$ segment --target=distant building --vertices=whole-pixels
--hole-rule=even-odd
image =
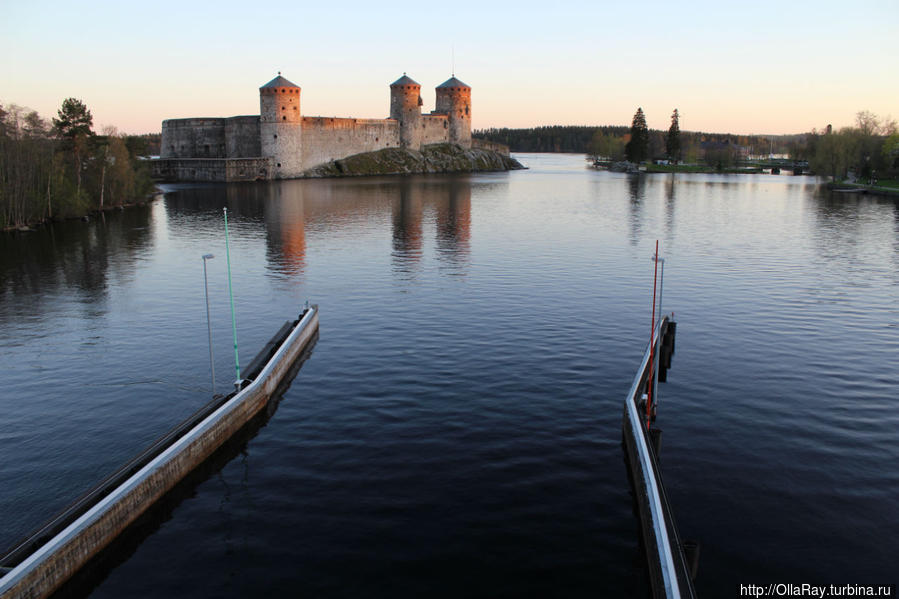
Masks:
[[[312,167],[355,154],[393,147],[418,149],[427,144],[451,142],[469,149],[472,145],[471,128],[471,88],[454,76],[436,87],[436,108],[430,114],[421,114],[421,86],[405,74],[390,85],[390,109],[388,119],[371,119],[312,117],[302,116],[300,104],[301,88],[279,74],[260,88],[260,115],[211,118],[168,119],[162,122],[161,157],[153,162],[154,175],[168,180],[189,181],[229,181],[295,178]]]

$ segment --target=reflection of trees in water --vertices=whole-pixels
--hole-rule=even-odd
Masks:
[[[676,188],[677,182],[675,173],[671,173],[666,181],[665,188],[665,205],[666,233],[669,241],[673,239],[675,218],[675,210]]]
[[[152,238],[150,227],[152,206],[136,206],[125,210],[100,214],[88,222],[72,221],[51,224],[33,233],[0,236],[0,321],[31,315],[37,310],[37,303],[46,301],[56,294],[78,294],[86,300],[85,308],[93,313],[96,309],[96,302],[105,301],[110,274],[121,280],[129,280],[133,275],[135,261],[148,249]]]
[[[629,200],[630,244],[637,245],[639,241],[641,230],[642,206],[645,195],[645,176],[641,175],[628,175]]]

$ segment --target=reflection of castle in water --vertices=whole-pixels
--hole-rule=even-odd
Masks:
[[[455,264],[463,260],[467,261],[470,251],[471,221],[471,186],[469,180],[460,181],[455,179],[449,182],[448,201],[439,205],[437,216],[437,246],[439,254]]]
[[[420,187],[414,188],[410,180],[406,179],[400,182],[398,197],[394,204],[392,234],[394,258],[404,262],[416,261],[421,258],[422,240],[422,207],[423,199]]]
[[[437,179],[409,178],[372,181],[299,181],[277,182],[266,185],[265,210],[268,267],[273,271],[288,276],[302,273],[306,269],[308,238],[319,235],[336,236],[350,243],[358,236],[373,230],[373,223],[391,223],[391,244],[393,262],[404,271],[412,267],[422,259],[427,221],[433,220],[435,227],[434,237],[438,260],[456,267],[467,263],[470,250],[471,220],[471,184],[467,176]]]
[[[271,269],[286,275],[294,275],[302,273],[305,268],[306,250],[305,204],[301,185],[281,185],[273,184],[268,186],[265,201],[265,215],[267,235],[267,261]]]

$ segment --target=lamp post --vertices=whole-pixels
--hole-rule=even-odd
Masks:
[[[208,335],[210,361],[212,389],[213,397],[215,394],[215,377],[213,351],[209,302],[207,267],[207,260],[214,258],[214,255],[210,253],[202,256],[204,271],[204,280],[206,304]]]

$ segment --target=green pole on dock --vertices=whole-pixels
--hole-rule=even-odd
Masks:
[[[226,239],[226,252],[228,275],[229,290],[231,313],[234,346],[236,377],[235,386],[240,389],[241,380],[239,363],[236,324],[233,295],[229,243],[229,238],[227,214],[227,207],[223,208],[224,216]]]

